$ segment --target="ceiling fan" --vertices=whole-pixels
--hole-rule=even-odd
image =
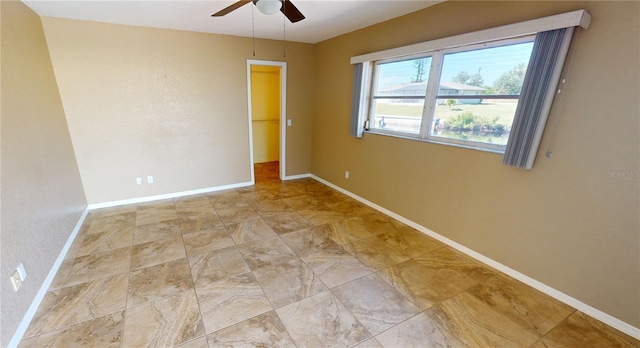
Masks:
[[[269,15],[277,13],[278,9],[281,12],[293,23],[294,23],[306,18],[289,0],[241,0],[213,14],[212,17],[218,17],[223,16],[237,9],[250,2],[252,2],[263,13]]]

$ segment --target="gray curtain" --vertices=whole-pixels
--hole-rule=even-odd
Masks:
[[[354,75],[353,86],[352,103],[350,125],[350,135],[354,137],[362,137],[362,129],[363,125],[360,124],[360,113],[361,105],[360,105],[362,89],[363,63],[358,63],[354,65]]]
[[[503,159],[503,164],[525,169],[531,169],[536,156],[542,134],[559,79],[559,69],[562,69],[568,48],[568,42],[573,32],[573,28],[564,28],[543,32],[539,32],[536,36],[530,61],[525,76],[524,81],[514,119]]]

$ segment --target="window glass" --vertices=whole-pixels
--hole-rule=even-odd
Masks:
[[[419,134],[423,116],[425,97],[431,64],[431,57],[419,57],[419,58],[388,62],[376,63],[376,76],[371,108],[370,128],[413,134]]]
[[[433,120],[429,132],[430,136],[485,143],[502,146],[506,145],[533,45],[532,41],[511,45],[448,53],[444,55]]]
[[[458,144],[497,151],[503,151],[508,139],[533,46],[534,36],[528,36],[427,52],[409,57],[376,61],[374,65],[369,114],[369,130],[394,135],[402,135],[441,142]]]

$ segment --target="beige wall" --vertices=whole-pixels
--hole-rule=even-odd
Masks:
[[[0,5],[1,11],[1,158],[1,257],[0,261],[1,307],[0,346],[6,347],[45,279],[86,206],[84,195],[65,118],[45,40],[40,18],[20,1],[2,1]],[[24,263],[28,275],[18,292],[14,292],[9,278],[20,262]]]
[[[614,2],[449,2],[315,45],[288,43],[285,59],[280,41],[256,40],[256,57],[251,56],[251,39],[216,35],[49,18],[40,19],[20,2],[2,2],[2,137],[1,141],[2,273],[2,346],[8,342],[85,206],[80,177],[90,204],[237,183],[249,180],[246,59],[287,61],[287,117],[294,121],[287,131],[287,175],[311,172],[483,254],[635,326],[640,326],[640,273],[639,178],[614,176],[615,172],[639,173],[639,3]],[[593,16],[592,28],[580,34],[551,160],[540,154],[531,172],[503,167],[499,155],[465,149],[368,134],[362,140],[348,137],[352,77],[351,56],[568,11],[585,7]],[[23,261],[30,276],[19,293],[12,292],[7,276]],[[156,184],[137,186],[134,177],[154,175]],[[344,170],[351,171],[351,180],[343,179]],[[548,131],[541,146],[549,143]]]
[[[286,61],[288,65],[288,118],[292,118],[295,126],[287,129],[287,176],[310,172],[310,142],[313,93],[298,93],[313,89],[314,47],[309,44],[288,43],[284,59],[282,41],[256,40],[256,57],[252,56],[251,38],[247,38],[53,18],[42,19],[87,199],[90,204],[150,196],[246,182],[250,181],[250,173],[246,63],[247,59]],[[134,178],[154,175],[155,184],[137,185]]]
[[[317,44],[315,116],[313,126],[312,172],[317,175],[482,254],[559,290],[632,325],[640,328],[640,314],[639,137],[639,24],[640,4],[636,2],[449,2]],[[528,171],[502,166],[500,155],[466,149],[369,134],[358,140],[348,136],[353,67],[348,62],[352,56],[564,12],[585,8],[593,15],[592,27],[578,36],[574,61],[559,122],[552,159],[547,159],[541,150],[532,171]],[[550,142],[548,130],[542,141],[542,149]],[[617,172],[624,172],[635,176],[615,177]],[[352,177],[347,181],[342,175],[348,169]]]

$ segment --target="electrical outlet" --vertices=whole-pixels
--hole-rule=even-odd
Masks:
[[[141,185],[142,183],[142,179],[141,177],[137,177],[136,180],[137,185]]]
[[[18,291],[26,277],[27,276],[26,271],[23,264],[21,262],[20,264],[16,270],[11,276],[12,285],[14,289],[14,291]]]
[[[154,179],[153,176],[148,176],[147,179],[148,183],[150,184],[154,183]]]
[[[345,171],[345,179],[349,179],[350,175],[349,171]]]
[[[11,280],[14,291],[18,291],[22,284],[22,281],[18,272],[16,271],[12,274],[11,279]]]

